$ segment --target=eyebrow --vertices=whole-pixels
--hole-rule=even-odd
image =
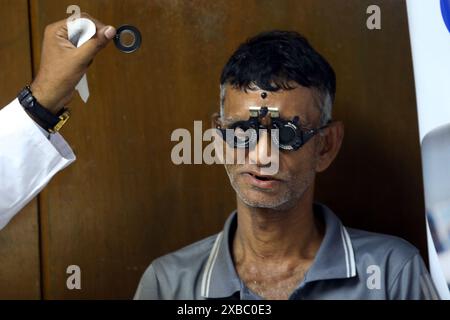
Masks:
[[[245,119],[234,117],[222,117],[222,120],[225,125],[229,125],[239,121],[244,121],[249,120],[247,119],[249,118]]]

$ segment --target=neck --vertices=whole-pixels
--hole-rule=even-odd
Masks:
[[[271,209],[250,207],[238,199],[237,205],[238,215],[238,223],[233,243],[233,254],[236,260],[243,261],[255,261],[273,262],[291,260],[308,260],[313,259],[320,245],[322,238],[322,233],[318,224],[314,217],[313,208],[313,186],[304,193],[304,194],[298,203],[292,208],[282,211]]]

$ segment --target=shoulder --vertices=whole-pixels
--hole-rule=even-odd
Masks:
[[[399,259],[408,259],[419,252],[417,248],[407,241],[401,238],[396,236],[372,232],[356,229],[346,227],[352,243],[354,250],[360,253],[370,253],[375,255],[386,256],[394,255]]]
[[[201,269],[208,258],[215,241],[217,238],[218,234],[215,234],[184,247],[180,249],[155,259],[152,264],[156,272],[165,270],[165,272],[176,272],[184,269],[195,270]]]
[[[419,250],[409,242],[399,237],[385,234],[377,233],[351,228],[346,228],[350,237],[354,252],[356,263],[360,270],[366,272],[367,268],[374,266],[378,266],[381,270],[385,272],[387,277],[394,277],[410,262],[414,259],[420,258]]]
[[[206,238],[189,245],[178,250],[155,259],[146,270],[141,279],[138,292],[135,298],[142,299],[194,299],[198,298],[200,287],[201,276],[205,265],[208,259],[213,246],[217,238],[218,234]]]

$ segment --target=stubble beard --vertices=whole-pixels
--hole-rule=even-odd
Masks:
[[[260,189],[252,186],[251,189],[261,194],[257,199],[248,196],[245,191],[241,190],[239,184],[236,180],[236,175],[233,169],[230,169],[230,166],[225,165],[225,168],[232,186],[236,193],[238,198],[246,205],[253,208],[260,208],[271,209],[277,211],[284,211],[293,208],[303,196],[313,182],[315,177],[315,170],[311,168],[307,173],[303,173],[300,175],[287,177],[287,182],[283,182],[287,187],[285,192],[281,192],[275,197],[271,196],[267,190]],[[263,197],[265,192],[268,197]]]

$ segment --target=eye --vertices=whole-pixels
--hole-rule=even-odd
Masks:
[[[296,126],[291,123],[287,123],[279,129],[279,139],[281,144],[289,144],[293,143],[297,135],[296,129],[297,130]]]
[[[297,143],[298,138],[297,134],[297,130],[298,130],[296,125],[289,121],[277,121],[273,123],[273,128],[278,130],[278,137],[274,134],[272,134],[272,138],[275,143],[282,149],[287,150],[294,150],[293,146]]]

